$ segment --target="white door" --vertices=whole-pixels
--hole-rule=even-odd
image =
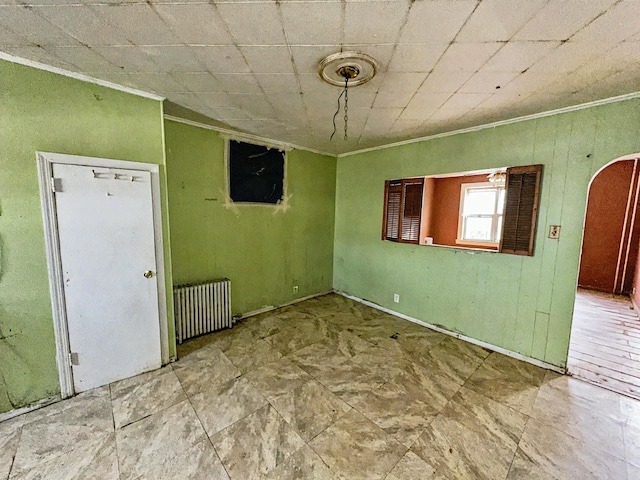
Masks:
[[[74,386],[76,393],[161,367],[161,351],[151,183],[150,172],[142,171],[80,166],[53,163],[56,212]]]

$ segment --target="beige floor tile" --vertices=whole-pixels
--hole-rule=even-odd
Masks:
[[[264,338],[264,340],[283,355],[287,355],[311,344],[322,341],[326,338],[327,332],[327,325],[324,320],[315,318],[302,318],[300,319],[290,320],[290,325],[287,330]]]
[[[120,428],[128,424],[169,407],[186,399],[181,384],[171,367],[166,367],[111,384],[111,397],[115,427]]]
[[[278,467],[286,462],[288,458],[306,444],[299,436],[271,406],[267,405],[211,437],[212,442],[232,480],[241,480],[256,479],[268,474]]]
[[[8,478],[17,451],[18,445],[20,439],[23,422],[21,417],[17,417],[0,423],[0,479],[4,480]]]
[[[353,480],[370,480],[383,479],[387,475],[406,452],[406,448],[365,417],[352,409],[323,432],[312,440],[309,444],[338,477]]]
[[[432,466],[435,471],[456,479],[482,479],[491,480],[505,478],[510,466],[520,438],[525,427],[528,417],[523,414],[467,389],[463,388],[433,421],[410,449]]]
[[[528,423],[524,432],[508,476],[508,480],[535,479],[550,479],[559,480],[563,479],[600,480],[622,479],[626,478],[626,464],[621,460],[614,457],[602,450],[594,448],[579,440],[553,428],[535,419],[531,419]]]
[[[386,478],[385,480],[425,480],[432,479],[435,474],[435,469],[429,464],[423,460],[413,452],[408,451],[396,465]]]
[[[624,423],[620,420],[621,416],[619,399],[619,395],[613,393],[575,379],[561,377],[542,385],[531,412],[531,416],[543,423],[578,439],[595,448],[602,449],[621,459],[625,458],[623,429]]]
[[[283,356],[279,351],[274,348],[263,339],[255,339],[250,342],[244,342],[236,343],[225,350],[225,355],[242,373],[246,373],[251,370],[260,367],[265,364],[278,359]]]
[[[172,368],[180,382],[187,395],[193,395],[200,392],[205,391],[212,386],[226,382],[241,375],[240,370],[216,347],[212,345],[208,345],[200,350],[194,352],[172,364]]]
[[[116,438],[121,476],[121,480],[132,480],[144,476],[152,476],[153,472],[161,470],[163,465],[170,465],[193,447],[207,438],[204,430],[194,410],[188,400],[175,405],[116,431]]]
[[[39,412],[41,418],[23,426],[21,435],[12,470],[12,475],[18,475],[26,472],[39,464],[69,452],[85,442],[93,441],[103,437],[114,430],[111,405],[108,387],[86,392],[68,401],[64,401],[46,408]]]
[[[263,477],[263,480],[283,480],[287,479],[308,480],[334,480],[334,476],[332,472],[326,464],[322,460],[309,446],[305,445],[286,459],[269,473]]]
[[[274,398],[285,393],[289,392],[295,388],[308,382],[312,377],[288,358],[284,357],[272,362],[268,363],[247,373],[245,377],[252,385],[270,401]]]
[[[78,443],[72,450],[39,463],[32,468],[20,475],[12,475],[10,480],[42,480],[53,479],[76,480],[116,480],[120,478],[118,467],[118,460],[114,433],[106,433],[93,439]]]
[[[545,375],[545,369],[496,353],[492,353],[482,364],[464,385],[468,388],[513,408],[525,414],[530,414]]]
[[[222,384],[213,386],[208,390],[197,394],[189,399],[207,433],[210,436],[222,430],[267,404],[266,399],[244,376]]]

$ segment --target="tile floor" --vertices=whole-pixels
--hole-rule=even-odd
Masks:
[[[372,309],[336,295],[328,295],[247,319],[232,329],[188,342],[182,346],[182,358],[171,366],[103,387],[0,424],[0,479],[154,479],[350,479],[493,479],[640,479],[640,401],[494,353]]]

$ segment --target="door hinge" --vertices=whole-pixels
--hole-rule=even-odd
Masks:
[[[51,180],[51,188],[53,193],[57,193],[62,192],[62,182],[60,178],[56,178],[52,177]]]
[[[70,352],[69,355],[69,362],[71,366],[74,366],[79,365],[79,361],[78,354],[77,352]]]

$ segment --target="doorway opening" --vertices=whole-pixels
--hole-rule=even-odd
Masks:
[[[640,249],[640,154],[615,160],[604,167],[592,178],[589,189],[583,236],[580,265],[567,366],[568,373],[587,381],[635,398],[640,399],[640,319],[638,315],[640,302],[640,265],[638,253]]]

